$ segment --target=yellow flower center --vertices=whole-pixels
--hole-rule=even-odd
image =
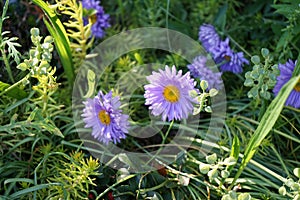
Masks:
[[[89,17],[92,23],[92,24],[96,23],[97,19],[97,15],[95,14]]]
[[[180,97],[180,93],[179,89],[175,86],[171,85],[169,85],[165,87],[163,91],[163,95],[166,100],[172,103],[173,103],[178,101]]]
[[[230,61],[231,59],[231,57],[227,55],[225,55],[224,58],[225,60]]]
[[[105,110],[101,110],[100,112],[99,110],[98,117],[101,123],[106,124],[104,125],[109,125],[111,120],[109,115]]]
[[[294,88],[297,92],[300,92],[300,78]]]

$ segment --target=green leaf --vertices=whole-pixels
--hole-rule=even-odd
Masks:
[[[224,31],[226,23],[226,14],[228,7],[228,5],[226,4],[222,6],[219,10],[217,14],[215,19],[214,24],[218,27],[223,31]]]
[[[49,8],[48,4],[41,0],[33,0],[33,2],[37,5],[42,8],[48,18],[49,22],[44,18],[44,22],[53,38],[54,38],[54,42],[61,61],[70,86],[72,86],[74,81],[74,73],[70,43],[67,34],[63,25],[53,10]]]
[[[232,144],[230,156],[234,157],[237,161],[238,160],[240,151],[240,142],[238,136],[235,135],[233,140],[233,144]]]
[[[272,7],[276,9],[275,13],[278,13],[283,15],[287,17],[288,17],[289,14],[293,12],[294,8],[293,6],[286,4],[283,4],[279,5],[272,5]]]
[[[28,188],[18,191],[9,196],[8,200],[9,199],[20,199],[21,197],[22,196],[33,192],[39,190],[46,188],[47,188],[51,185],[61,185],[57,183],[50,183],[48,184],[42,184],[38,185]]]
[[[30,115],[27,119],[26,121],[30,123],[31,122],[36,118],[38,118],[38,120],[42,120],[43,119],[42,116],[42,112],[40,108],[36,107],[30,114]]]
[[[44,121],[35,121],[37,122],[32,122],[33,125],[36,125],[50,132],[50,133],[61,137],[64,138],[64,136],[61,132],[56,126],[49,123],[47,123]]]
[[[15,88],[9,89],[6,93],[5,90],[8,89],[11,85],[8,84],[0,81],[0,93],[4,92],[7,96],[14,98],[19,100],[24,98],[28,96],[28,94],[23,90],[18,87],[13,87]]]
[[[93,96],[95,87],[96,76],[94,72],[93,71],[89,69],[87,74],[88,86],[88,91],[86,95],[85,94],[84,98],[88,98],[92,96]]]
[[[34,90],[33,92],[32,92],[28,95],[29,96],[20,100],[8,107],[4,110],[4,113],[6,113],[15,108],[21,105],[29,100],[35,92]]]
[[[9,183],[20,182],[25,182],[29,183],[34,184],[34,181],[32,179],[24,178],[10,178],[8,179],[7,179],[4,181],[4,185]]]
[[[292,77],[282,88],[276,98],[272,101],[270,105],[267,109],[260,122],[252,137],[249,142],[244,155],[241,165],[239,168],[231,185],[230,188],[232,188],[235,183],[235,182],[241,174],[244,169],[256,152],[259,146],[271,130],[276,122],[284,106],[285,102],[289,95],[292,90],[299,80],[300,78],[300,74],[299,73],[297,77]],[[296,64],[296,69],[300,67],[300,62]],[[299,58],[300,60],[300,54],[299,56],[298,60]]]

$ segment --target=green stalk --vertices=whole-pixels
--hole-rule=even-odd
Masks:
[[[4,45],[2,45],[3,40],[2,35],[2,30],[3,22],[6,17],[6,14],[8,7],[9,0],[8,2],[7,0],[3,8],[3,12],[0,20],[0,29],[1,33],[0,36],[1,52],[4,63],[9,77],[13,84],[15,82],[13,77],[9,62],[6,55],[5,51],[4,47],[5,49]]]
[[[10,79],[12,83],[15,83],[15,81],[13,77],[10,65],[4,50],[2,46],[1,50],[2,56],[7,72]],[[0,40],[2,44],[2,36],[0,36]]]
[[[0,93],[0,97],[1,96],[8,92],[12,90],[25,81],[29,79],[30,75],[29,73],[28,75],[27,75],[19,81],[17,82],[5,89]],[[21,94],[19,95],[23,97],[25,93],[26,96],[26,93],[22,90],[18,91],[23,94]]]

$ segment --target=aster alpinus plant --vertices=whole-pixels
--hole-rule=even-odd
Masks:
[[[278,68],[279,68],[280,73],[277,77],[277,81],[275,86],[274,87],[273,91],[275,95],[276,96],[277,96],[280,90],[284,85],[286,83],[292,78],[293,72],[294,72],[297,61],[294,62],[294,61],[290,59],[284,64],[279,64]],[[285,103],[286,106],[291,106],[296,108],[300,108],[300,81],[299,79],[297,83],[291,92]]]
[[[112,141],[112,142],[116,143],[120,142],[120,140],[125,138],[128,131],[129,126],[128,119],[128,115],[122,114],[122,112],[119,108],[121,104],[119,100],[120,97],[112,97],[112,90],[108,94],[104,94],[101,90],[93,99],[89,98],[83,102],[85,106],[82,116],[85,123],[86,123],[85,127],[87,128],[92,127],[92,136],[99,141],[107,144]]]
[[[249,64],[249,61],[244,57],[244,53],[242,52],[237,52],[233,51],[229,45],[230,40],[228,37],[223,41],[218,34],[214,26],[213,26],[209,24],[204,24],[200,26],[199,31],[199,39],[204,48],[208,53],[212,54],[212,56],[214,60],[219,67],[222,72],[228,71],[232,72],[236,74],[242,73],[244,64]]]
[[[159,69],[159,73],[153,71],[152,75],[148,76],[147,79],[150,83],[150,84],[144,86],[145,90],[145,96],[146,100],[145,104],[150,106],[149,108],[154,116],[162,115],[162,120],[165,121],[168,119],[168,121],[175,120],[187,119],[189,114],[193,112],[193,103],[196,103],[195,98],[194,100],[190,94],[191,92],[197,90],[193,87],[195,87],[195,82],[190,76],[189,72],[182,76],[182,70],[177,71],[174,65],[171,69],[170,67],[166,66],[164,71]]]
[[[222,77],[222,72],[213,72],[208,63],[209,59],[208,56],[201,55],[197,57],[196,57],[191,64],[187,65],[188,68],[191,73],[192,76],[201,80],[203,80],[207,81],[208,84],[207,89],[210,89],[215,88],[219,90],[222,89],[222,80],[221,75]]]

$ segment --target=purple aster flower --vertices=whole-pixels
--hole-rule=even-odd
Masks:
[[[82,4],[83,8],[88,9],[92,9],[96,10],[96,14],[92,16],[90,16],[93,24],[91,28],[92,33],[96,38],[100,38],[104,37],[105,34],[104,29],[110,27],[109,21],[110,17],[109,14],[105,14],[104,11],[103,7],[99,5],[100,1],[92,0],[82,0]],[[88,22],[86,18],[85,17],[84,20],[85,26]]]
[[[192,64],[187,65],[187,66],[190,71],[192,76],[201,80],[206,80],[208,83],[208,89],[215,88],[219,90],[222,88],[222,78],[221,80],[222,73],[220,72],[214,72],[209,68],[206,66],[207,58],[208,57],[200,55],[194,59]]]
[[[205,49],[206,51],[210,53],[214,51],[214,48],[217,48],[221,40],[214,27],[215,26],[213,26],[209,24],[204,24],[200,26],[199,31],[199,40],[201,41],[202,45]]]
[[[88,97],[87,101],[83,102],[85,106],[82,116],[85,123],[85,128],[92,128],[92,136],[96,139],[103,143],[108,144],[111,140],[115,143],[120,142],[120,139],[126,138],[125,133],[128,133],[129,124],[128,121],[128,115],[122,114],[122,112],[119,108],[121,104],[118,97],[112,97],[112,91],[105,95],[100,91],[97,96],[92,99]]]
[[[229,43],[229,38],[226,38],[225,41],[221,41],[219,44],[219,46],[212,51],[213,56],[216,63],[221,65],[220,68],[222,72],[229,71],[230,71],[236,74],[239,73],[241,73],[243,70],[242,66],[244,65],[242,64],[249,64],[249,62],[244,56],[243,52],[240,52],[236,53],[230,48]]]
[[[295,62],[290,59],[284,64],[279,64],[278,66],[280,73],[280,74],[277,78],[277,82],[275,86],[274,87],[273,91],[275,95],[276,96],[277,96],[280,90],[291,78],[297,61],[295,61]],[[294,107],[296,108],[300,108],[300,80],[298,80],[297,84],[291,92],[285,103],[285,105],[289,105]]]
[[[158,72],[152,72],[152,75],[148,75],[147,80],[151,83],[144,86],[145,90],[144,98],[146,98],[146,105],[150,105],[149,109],[152,110],[152,114],[155,116],[162,115],[162,120],[166,122],[166,117],[170,121],[174,119],[179,120],[188,118],[188,114],[193,112],[193,102],[197,102],[189,95],[190,90],[191,91],[196,89],[194,87],[196,82],[191,78],[189,72],[182,76],[182,72],[180,69],[177,74],[177,71],[174,65],[172,68],[165,66],[165,71],[161,70]]]

